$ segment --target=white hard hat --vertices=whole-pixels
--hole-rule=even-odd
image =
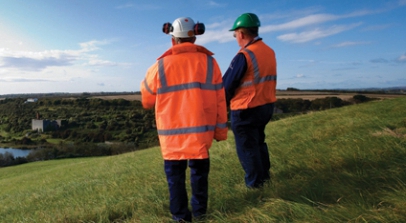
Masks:
[[[176,19],[173,23],[173,28],[171,32],[169,34],[175,36],[173,37],[186,38],[195,36],[194,31],[194,27],[195,23],[194,23],[193,19],[192,19],[188,17],[183,17]]]
[[[166,23],[163,25],[163,29],[162,29],[164,33],[169,34],[175,37],[182,38],[186,38],[193,37],[196,35],[200,35],[204,33],[205,31],[205,27],[203,23],[199,23],[199,21],[196,25],[193,20],[189,17],[182,17],[177,19],[173,22],[173,26],[171,23]]]

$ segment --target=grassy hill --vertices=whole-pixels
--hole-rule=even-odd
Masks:
[[[211,164],[208,218],[206,222],[382,222],[406,222],[406,97],[372,102],[307,114],[273,122],[268,125],[266,131],[271,158],[273,181],[261,190],[247,190],[243,182],[243,172],[236,155],[233,136],[230,131],[228,141],[213,144],[211,151]],[[105,157],[68,159],[32,163],[0,169],[0,222],[170,222],[170,214],[168,208],[168,192],[159,147],[115,156]]]

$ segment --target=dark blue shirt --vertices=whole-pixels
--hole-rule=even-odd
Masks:
[[[245,57],[243,53],[238,53],[233,59],[223,77],[223,83],[225,90],[227,106],[231,105],[230,104],[231,99],[234,97],[236,89],[240,86],[241,82],[242,79],[246,72],[247,68],[247,62]],[[259,40],[263,39],[258,36],[245,46],[246,47],[251,44]]]
[[[231,99],[234,97],[236,89],[240,86],[241,82],[241,80],[243,77],[247,69],[247,63],[244,54],[240,53],[238,53],[233,59],[223,77],[223,83],[225,90],[227,106],[231,105],[230,104]]]

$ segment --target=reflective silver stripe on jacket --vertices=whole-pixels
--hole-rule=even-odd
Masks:
[[[215,126],[211,126],[207,125],[208,126],[201,126],[193,127],[181,128],[166,130],[158,130],[158,134],[161,135],[177,135],[182,134],[197,133],[201,133],[209,131],[214,131]]]
[[[260,77],[259,69],[258,65],[257,60],[254,54],[251,50],[247,49],[243,49],[243,51],[247,52],[251,59],[254,70],[254,80],[246,81],[244,81],[241,85],[241,87],[246,87],[254,85],[252,84],[257,84],[262,83],[268,81],[276,81],[277,78],[276,75],[269,75],[262,77]]]
[[[143,83],[145,88],[150,94],[154,95],[157,94],[153,92],[149,87],[145,79],[144,78]]]
[[[159,135],[177,135],[182,134],[199,133],[203,133],[209,131],[214,131],[216,127],[221,128],[226,128],[228,124],[224,123],[220,123],[222,124],[216,124],[216,126],[209,125],[193,127],[180,128],[165,130],[157,130]]]
[[[213,76],[213,58],[207,54],[207,68],[206,79],[205,83],[195,82],[188,83],[171,86],[168,86],[164,67],[164,57],[158,61],[158,72],[162,87],[158,89],[158,94],[162,94],[172,92],[197,88],[205,90],[215,90],[213,91],[219,90],[223,88],[223,83],[217,84],[212,84]],[[214,126],[212,125],[198,126],[194,127],[178,128],[162,130],[159,129],[157,130],[159,135],[174,135],[196,133],[203,133],[209,131],[214,131],[216,127],[219,128],[226,128],[228,123],[219,123]]]
[[[215,125],[217,126],[215,127],[220,128],[226,128],[227,127],[227,123],[219,123]]]
[[[162,94],[172,92],[191,89],[198,88],[205,90],[218,90],[222,88],[224,86],[220,83],[221,84],[212,84],[213,74],[213,59],[211,56],[207,55],[207,66],[206,81],[205,83],[195,82],[180,84],[178,85],[168,86],[164,67],[164,58],[160,59],[158,62],[159,72],[159,76],[161,83],[162,87],[158,89],[158,94]]]

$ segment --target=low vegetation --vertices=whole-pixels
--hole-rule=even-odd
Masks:
[[[211,152],[211,165],[208,215],[205,222],[306,222],[318,223],[354,222],[406,222],[406,116],[406,97],[394,99],[388,99],[304,114],[271,122],[266,129],[266,141],[269,147],[272,165],[272,181],[260,190],[250,190],[245,188],[243,180],[243,172],[235,152],[234,138],[230,131],[228,141],[214,143]],[[114,156],[67,159],[36,162],[10,167],[0,168],[0,222],[101,222],[124,222],[128,223],[149,222],[171,222],[168,207],[168,193],[159,146]]]
[[[43,98],[35,102],[27,102],[27,98],[16,98],[0,100],[0,146],[26,149],[41,148],[24,159],[14,159],[9,155],[0,157],[5,162],[0,162],[0,167],[2,166],[42,160],[56,159],[70,157],[81,157],[111,155],[147,148],[159,144],[154,124],[154,110],[143,110],[140,101],[130,101],[122,99],[106,100],[81,97],[78,98]],[[32,119],[63,120],[65,124],[56,129],[46,129],[42,131],[32,130]]]
[[[0,101],[0,146],[27,149],[38,148],[28,156],[16,158],[10,153],[0,154],[0,167],[15,165],[35,161],[66,158],[114,155],[146,148],[158,145],[158,139],[155,127],[155,120],[153,110],[144,110],[139,100],[139,95],[135,94],[126,96],[135,100],[126,100],[116,95],[87,97],[83,95],[77,98],[67,97],[63,98],[59,97],[40,98],[39,100],[29,100],[34,102],[30,102],[25,98],[10,98]],[[348,101],[334,96],[310,100],[297,98],[293,99],[280,99],[275,103],[280,112],[274,115],[274,120],[293,116],[311,111],[317,111],[370,101],[375,99],[360,95],[355,95]],[[51,126],[41,131],[31,129],[31,119],[62,120],[61,124],[56,130]]]

